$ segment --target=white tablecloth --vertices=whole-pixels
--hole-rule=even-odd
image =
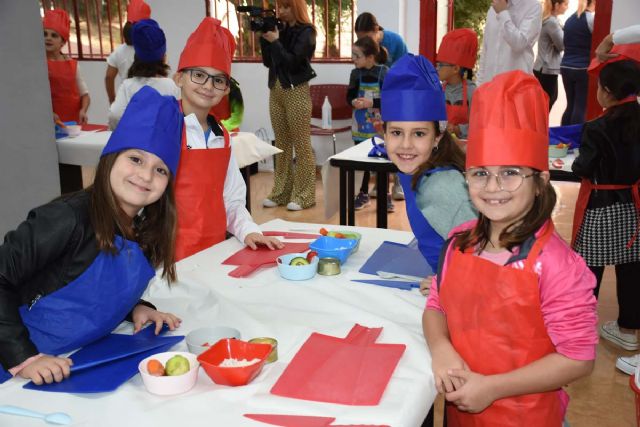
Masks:
[[[112,133],[111,131],[104,131],[100,132],[90,131],[88,132],[84,131],[77,137],[65,137],[57,140],[57,146],[59,159],[59,163],[72,165],[85,166],[96,166],[99,160],[102,151]],[[240,168],[259,161],[278,153],[280,150],[261,140],[252,133],[248,132],[235,132],[231,134],[231,142],[233,149],[234,156]]]
[[[325,197],[324,198],[325,218],[329,219],[339,211],[339,168],[331,166],[330,159],[337,159],[355,161],[366,163],[389,163],[389,160],[375,157],[368,157],[368,153],[373,147],[369,139],[362,142],[332,156],[323,164],[322,169],[323,188]],[[354,181],[355,188],[359,189],[361,185],[363,173],[362,171],[356,171]],[[378,143],[383,141],[379,138],[375,138]]]
[[[145,296],[161,310],[177,313],[184,321],[177,333],[184,334],[200,326],[227,325],[240,329],[244,340],[263,335],[278,339],[279,360],[265,368],[252,383],[244,387],[227,387],[214,384],[201,368],[197,384],[191,391],[178,396],[160,397],[147,393],[138,374],[114,392],[96,395],[74,395],[29,391],[21,388],[24,380],[14,379],[0,386],[0,403],[18,405],[44,412],[65,411],[73,417],[75,426],[107,427],[122,426],[225,426],[267,426],[243,417],[243,413],[268,413],[331,416],[340,424],[386,424],[396,427],[412,427],[420,425],[436,395],[431,368],[431,360],[422,334],[421,319],[425,298],[417,290],[405,291],[351,282],[355,278],[373,278],[357,271],[384,239],[407,244],[413,237],[409,232],[354,227],[363,235],[359,251],[347,260],[340,275],[330,277],[317,275],[311,281],[293,282],[281,279],[275,267],[262,269],[245,279],[233,279],[226,274],[236,267],[221,265],[222,261],[242,247],[236,239],[230,239],[178,263],[179,282],[170,288],[162,280],[154,279]],[[378,406],[361,407],[305,401],[271,395],[269,391],[302,344],[312,332],[344,337],[355,323],[384,328],[378,340],[383,343],[404,343],[407,347]],[[305,230],[316,232],[321,225],[274,220],[262,225],[263,230]],[[42,421],[0,414],[0,426],[43,426]],[[130,332],[131,326],[125,323],[117,330]],[[173,348],[186,351],[186,344],[182,342]]]

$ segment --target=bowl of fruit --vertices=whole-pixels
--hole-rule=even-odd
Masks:
[[[359,248],[360,241],[362,236],[360,233],[354,231],[346,230],[341,230],[329,231],[323,228],[320,229],[320,234],[324,236],[332,237],[340,239],[356,240],[356,244],[351,253],[355,253]]]
[[[556,158],[566,157],[569,148],[569,144],[563,143],[558,143],[560,144],[553,145],[549,145],[549,157]]]
[[[282,277],[288,280],[299,281],[308,280],[314,277],[316,273],[319,259],[316,252],[312,251],[305,253],[295,253],[283,255],[277,258],[277,267],[278,271]]]
[[[146,358],[140,362],[138,368],[145,386],[149,392],[158,395],[172,395],[186,392],[194,386],[197,380],[198,371],[200,366],[196,355],[185,352],[165,352],[153,355]]]

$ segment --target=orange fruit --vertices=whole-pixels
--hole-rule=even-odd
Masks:
[[[147,370],[150,375],[155,376],[163,376],[165,375],[165,371],[164,367],[161,362],[156,359],[152,359],[148,361],[147,366]]]

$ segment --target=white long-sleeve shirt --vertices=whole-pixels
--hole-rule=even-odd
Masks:
[[[157,90],[162,95],[166,95],[173,96],[179,100],[181,91],[172,79],[164,77],[133,77],[124,80],[118,89],[114,102],[111,104],[108,116],[108,121],[110,129],[115,129],[131,99],[143,86],[147,85]]]
[[[224,183],[223,196],[227,220],[227,231],[231,233],[243,244],[247,235],[254,232],[261,233],[259,226],[253,220],[250,214],[246,208],[246,185],[240,172],[232,150]],[[194,113],[185,117],[185,129],[187,140],[187,144],[193,149],[219,149],[224,147],[224,138],[221,136],[216,136],[212,131],[209,135],[209,138],[205,141],[204,131]]]
[[[640,25],[634,25],[632,26],[626,27],[615,31],[613,34],[613,40],[614,44],[619,44],[640,43]]]
[[[534,54],[533,47],[540,34],[542,22],[542,12],[540,4],[537,0],[510,0],[508,8],[497,15],[492,6],[488,12],[484,32],[483,44],[478,73],[478,84],[489,81],[496,75],[507,71],[519,69],[531,74],[533,70]]]

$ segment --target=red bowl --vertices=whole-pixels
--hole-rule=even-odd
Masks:
[[[217,384],[235,386],[245,385],[252,381],[260,372],[267,358],[273,347],[269,344],[250,343],[236,339],[222,339],[206,351],[200,354],[197,359],[209,377]],[[251,365],[242,367],[220,367],[219,365],[228,358],[252,360],[257,358],[260,361]]]

